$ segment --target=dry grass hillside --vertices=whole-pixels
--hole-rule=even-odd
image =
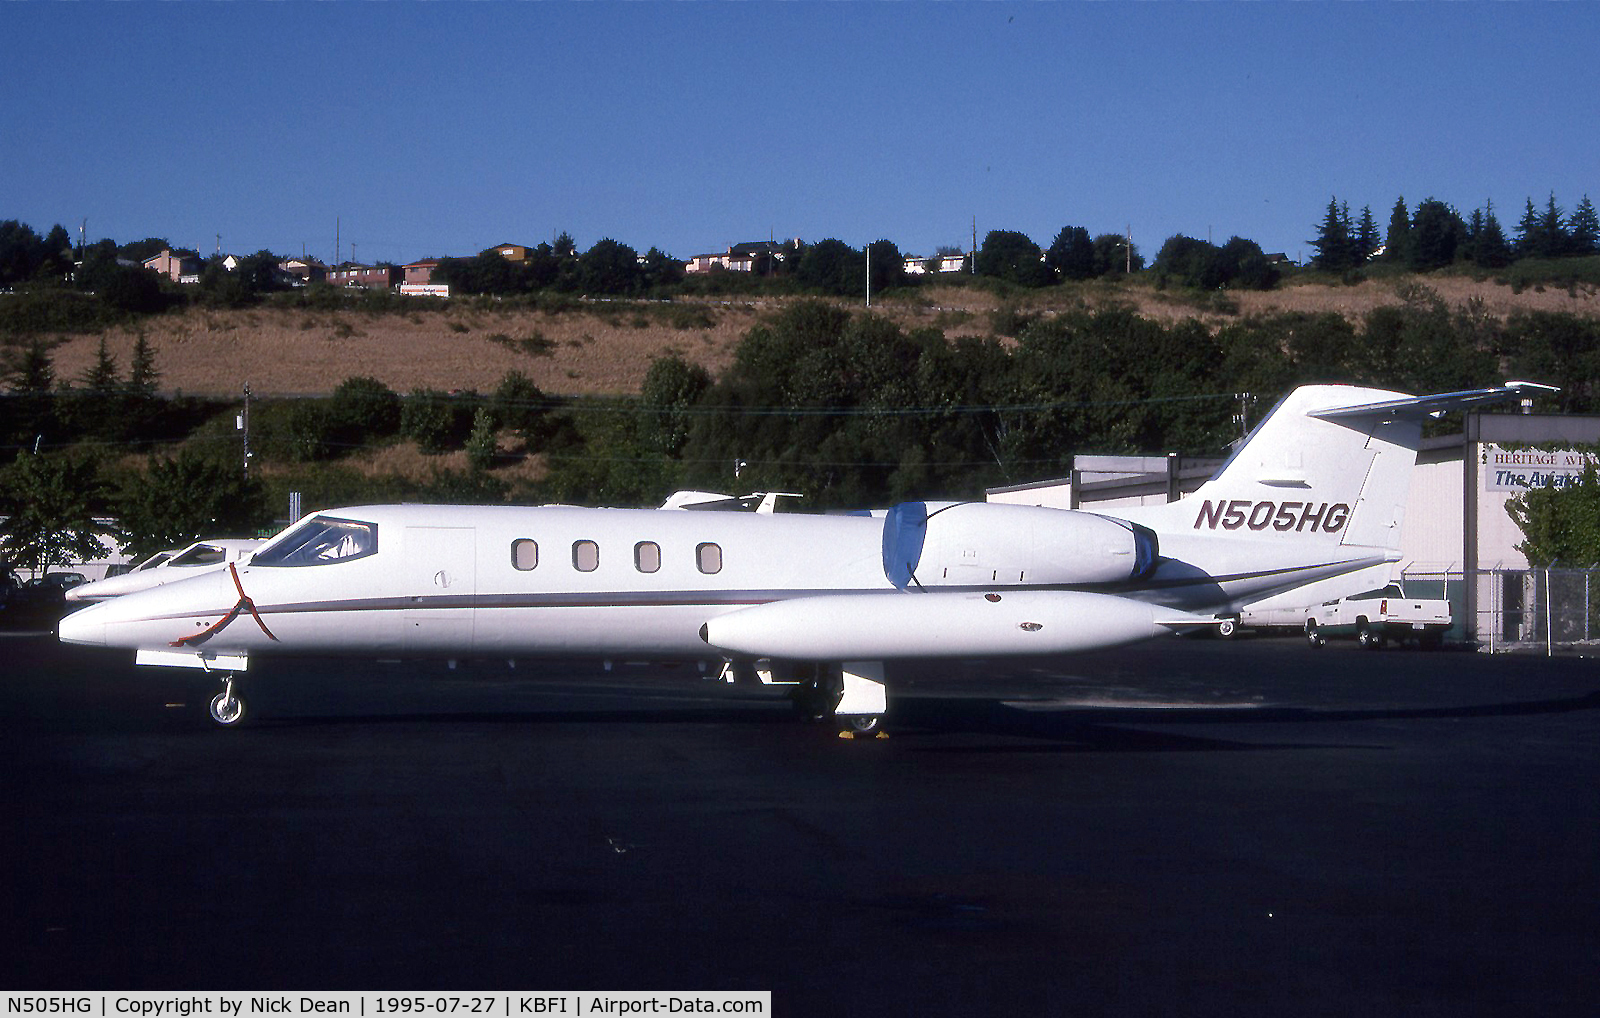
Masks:
[[[415,387],[491,390],[507,371],[520,370],[553,395],[636,393],[653,358],[674,352],[717,373],[727,366],[741,337],[753,324],[783,305],[778,298],[755,302],[706,303],[703,314],[672,316],[658,313],[660,306],[595,305],[593,310],[538,311],[461,306],[397,314],[259,308],[234,311],[196,309],[146,320],[141,326],[154,351],[163,391],[196,394],[235,394],[247,382],[261,395],[325,393],[350,376],[373,376],[401,393]],[[908,327],[937,326],[949,336],[990,334],[994,312],[1004,304],[1035,315],[1086,307],[1133,306],[1140,314],[1166,321],[1197,317],[1218,324],[1237,316],[1285,311],[1336,312],[1357,319],[1378,306],[1402,303],[1408,282],[1368,281],[1357,286],[1299,285],[1273,291],[1227,293],[1229,305],[1180,293],[1093,284],[1021,294],[1004,302],[985,290],[957,287],[919,289],[886,301],[875,309]],[[1519,310],[1550,310],[1600,318],[1600,297],[1592,287],[1529,289],[1519,294],[1503,285],[1461,277],[1435,277],[1424,283],[1452,308],[1475,302],[1486,313],[1500,318]],[[53,353],[58,378],[80,378],[94,361],[99,335],[66,339]],[[110,353],[125,372],[136,336],[125,328],[105,333]]]

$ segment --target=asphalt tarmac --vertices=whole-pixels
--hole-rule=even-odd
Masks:
[[[695,670],[586,663],[261,661],[244,680],[251,721],[232,731],[210,725],[204,676],[133,668],[127,655],[0,635],[0,770],[4,783],[4,989],[449,990],[770,989],[778,1015],[1594,1015],[1600,982],[1600,664],[1587,660],[1305,647],[1298,639],[1169,640],[1119,651],[1045,661],[892,666],[889,739],[850,742],[797,719],[773,692],[705,682]]]

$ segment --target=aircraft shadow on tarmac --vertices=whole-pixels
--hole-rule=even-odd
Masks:
[[[1212,707],[1082,706],[957,696],[920,696],[893,703],[888,730],[916,751],[950,753],[1213,752],[1308,749],[1388,749],[1388,743],[1361,739],[1363,722],[1482,719],[1550,715],[1600,709],[1600,690],[1568,698],[1443,706],[1358,708],[1285,706]],[[785,701],[768,696],[715,705],[495,711],[482,710],[282,716],[258,718],[248,727],[262,730],[332,726],[462,725],[530,726],[553,725],[748,725],[805,727]],[[1239,737],[1260,725],[1357,725],[1346,730],[1349,740],[1327,732],[1322,740],[1260,741]],[[1171,731],[1184,725],[1228,729],[1204,734]],[[952,736],[994,740],[979,743],[947,741]]]
[[[1324,708],[1291,706],[1160,708],[1132,706],[1074,706],[1046,709],[1019,709],[1003,701],[939,700],[914,701],[898,710],[896,725],[950,733],[1015,737],[1036,741],[1031,745],[929,747],[938,752],[1182,751],[1190,752],[1342,748],[1347,749],[1387,749],[1385,743],[1338,740],[1257,742],[1214,735],[1187,734],[1166,730],[1172,726],[1224,726],[1235,729],[1264,725],[1303,724],[1332,725],[1383,721],[1450,720],[1554,714],[1600,709],[1600,690],[1574,698],[1436,707]],[[1359,727],[1349,733],[1359,737]]]

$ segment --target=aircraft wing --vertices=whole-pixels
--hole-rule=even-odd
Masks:
[[[1505,402],[1509,400],[1559,392],[1559,388],[1538,383],[1523,381],[1509,381],[1501,386],[1392,400],[1355,406],[1333,408],[1308,412],[1307,416],[1326,419],[1366,417],[1381,417],[1387,419],[1419,419],[1426,416],[1436,416],[1451,411],[1469,409]]]

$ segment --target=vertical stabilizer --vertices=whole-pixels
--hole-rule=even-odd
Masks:
[[[1299,387],[1282,400],[1216,474],[1189,498],[1139,514],[1141,523],[1158,518],[1169,528],[1222,535],[1250,536],[1287,543],[1359,546],[1395,550],[1399,548],[1399,529],[1420,438],[1420,421],[1380,412],[1333,417],[1318,414],[1411,399],[1403,393],[1334,384]]]
[[[1509,382],[1502,386],[1418,397],[1385,390],[1342,385],[1301,386],[1284,398],[1233,454],[1218,473],[1191,496],[1180,501],[1123,515],[1163,530],[1257,537],[1276,543],[1336,545],[1397,553],[1410,480],[1421,438],[1421,422],[1428,417],[1553,391],[1550,387],[1528,382]]]

